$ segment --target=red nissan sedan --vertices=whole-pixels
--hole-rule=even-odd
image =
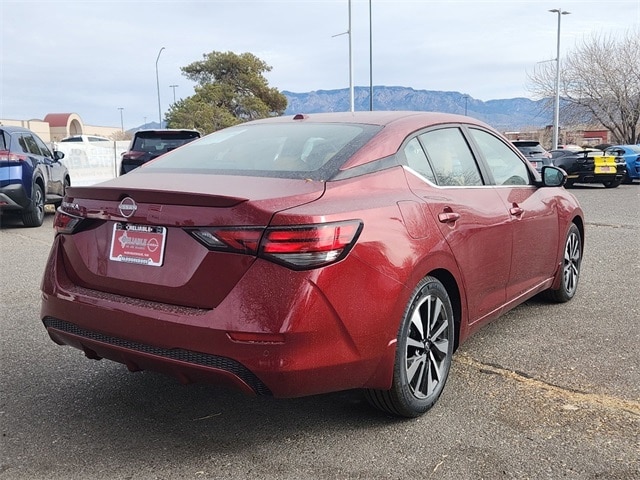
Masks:
[[[562,170],[546,165],[539,175],[513,146],[491,127],[468,117],[428,112],[360,112],[300,115],[254,121],[218,131],[164,155],[126,175],[94,186],[70,188],[54,220],[56,234],[42,283],[42,321],[54,342],[80,349],[91,359],[105,358],[125,364],[130,371],[149,369],[174,376],[184,383],[206,381],[254,394],[293,397],[358,388],[375,407],[401,417],[417,417],[433,406],[443,390],[456,347],[482,325],[541,292],[553,301],[566,302],[576,294],[584,239],[584,216],[575,198],[561,186],[567,180]]]

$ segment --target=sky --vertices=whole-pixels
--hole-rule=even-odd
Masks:
[[[521,97],[533,98],[527,87],[528,77],[537,63],[556,59],[558,15],[548,10],[560,8],[571,13],[561,17],[560,59],[592,34],[621,36],[629,32],[640,34],[640,0],[563,0],[557,2],[542,0],[350,0],[325,0],[0,0],[0,119],[42,119],[49,113],[78,113],[86,125],[132,128],[158,119],[158,90],[162,113],[175,101],[194,94],[193,84],[183,76],[180,68],[203,59],[203,55],[212,51],[251,52],[273,68],[265,74],[271,88],[298,93],[350,87],[350,75],[354,85],[368,87],[372,76],[373,85],[400,86],[421,90],[452,91],[483,101]]]

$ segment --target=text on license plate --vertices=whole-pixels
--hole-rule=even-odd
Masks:
[[[595,173],[614,173],[616,172],[616,168],[615,167],[607,166],[599,166],[595,167]]]
[[[120,262],[131,263],[150,266],[162,266],[164,257],[164,252],[166,236],[166,228],[159,226],[136,225],[120,222],[115,222],[111,241],[110,256],[110,260]]]

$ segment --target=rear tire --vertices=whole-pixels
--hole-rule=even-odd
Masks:
[[[562,267],[561,280],[559,288],[546,290],[544,293],[549,300],[560,303],[566,302],[572,299],[576,292],[579,279],[582,256],[582,244],[580,232],[575,224],[572,224],[567,235],[564,248],[563,263]]]
[[[406,309],[399,329],[392,387],[388,390],[367,390],[364,395],[374,407],[397,416],[412,418],[422,415],[436,403],[445,385],[451,365],[454,343],[454,318],[450,298],[442,283],[433,277],[425,277],[417,286]]]
[[[22,213],[22,220],[25,227],[38,227],[43,224],[44,216],[44,196],[42,188],[38,184],[34,184],[32,194],[32,201],[30,207]]]
[[[620,180],[614,180],[606,182],[605,182],[602,184],[606,187],[604,188],[617,188],[622,182],[621,178]]]

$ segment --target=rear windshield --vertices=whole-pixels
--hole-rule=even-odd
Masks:
[[[198,132],[179,131],[171,132],[153,132],[140,132],[136,133],[131,150],[140,152],[144,152],[158,155],[167,152],[192,141],[200,137]]]
[[[145,165],[143,171],[178,171],[291,178],[307,178],[315,180],[329,180],[344,162],[348,158],[380,130],[380,126],[356,124],[306,123],[264,123],[249,125],[240,125],[215,132],[181,149],[163,156],[156,160]]]
[[[517,145],[517,147],[522,153],[529,154],[541,154],[545,153],[544,149],[540,146],[525,146]]]

